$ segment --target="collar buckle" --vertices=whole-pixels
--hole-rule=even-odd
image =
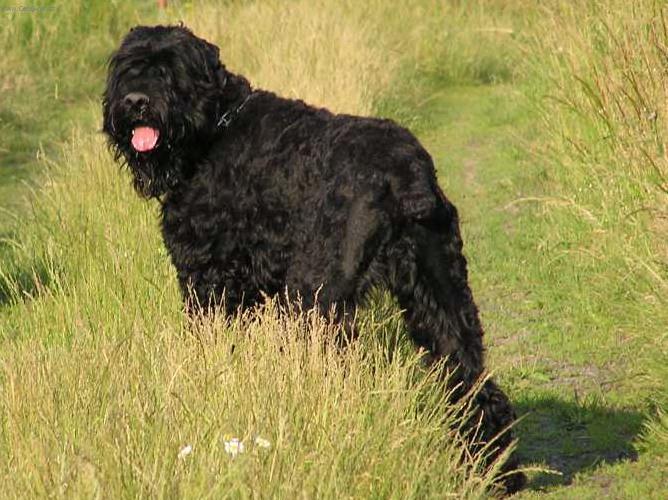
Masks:
[[[249,93],[242,103],[237,107],[233,109],[226,111],[219,119],[217,123],[217,127],[228,128],[254,94],[254,91]]]
[[[227,111],[227,112],[223,114],[220,118],[217,123],[217,127],[219,127],[228,128],[232,122],[232,116],[230,116],[234,113],[231,111]]]

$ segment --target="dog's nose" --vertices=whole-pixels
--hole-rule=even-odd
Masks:
[[[132,107],[137,106],[146,106],[149,102],[149,98],[146,94],[139,92],[129,92],[123,99],[124,103],[128,106]]]

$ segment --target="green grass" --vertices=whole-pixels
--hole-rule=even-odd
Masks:
[[[104,2],[70,3],[66,5],[52,1],[33,2],[29,5],[19,2],[0,0],[0,42],[4,53],[0,61],[0,90],[2,97],[0,104],[0,159],[0,270],[6,271],[13,264],[7,256],[7,250],[21,221],[15,221],[16,214],[25,212],[26,196],[34,186],[35,177],[44,167],[44,158],[57,155],[61,143],[66,140],[74,127],[90,118],[90,110],[98,101],[104,79],[104,61],[119,38],[130,26],[137,23],[143,11],[146,22],[156,19],[155,13],[151,16],[150,2],[117,2],[117,6]],[[7,291],[0,284],[0,303]],[[21,7],[41,9],[33,11],[20,11]],[[88,127],[97,128],[98,124],[90,120]]]
[[[652,398],[665,383],[665,370],[648,372],[647,367],[658,364],[666,353],[645,347],[659,342],[666,329],[658,307],[654,310],[640,297],[629,294],[619,299],[619,269],[593,265],[589,259],[577,258],[582,242],[570,242],[568,258],[558,258],[564,246],[546,250],[544,240],[562,241],[583,231],[579,213],[558,205],[547,209],[539,203],[517,206],[514,202],[530,197],[547,198],[551,187],[543,181],[535,183],[534,160],[521,144],[541,138],[532,127],[535,113],[511,86],[449,89],[430,103],[431,112],[445,117],[444,126],[425,133],[425,142],[439,160],[441,180],[460,208],[473,281],[488,329],[489,362],[516,403],[519,414],[527,414],[517,428],[521,438],[519,452],[525,460],[558,470],[563,476],[534,475],[531,485],[534,489],[550,486],[549,490],[568,499],[580,495],[571,489],[559,490],[552,486],[572,482],[595,497],[600,478],[621,495],[636,498],[665,492],[661,479],[666,463],[656,462],[651,452],[662,452],[658,447],[639,457],[648,473],[641,481],[629,481],[626,467],[635,468],[642,427],[652,409]]]
[[[661,133],[649,134],[641,112],[634,122],[632,108],[640,102],[664,115],[665,103],[650,70],[662,48],[662,12],[643,0],[644,10],[616,0],[608,7],[550,2],[539,8],[525,2],[442,2],[414,0],[401,16],[381,0],[366,3],[316,1],[185,3],[159,15],[151,2],[53,4],[54,14],[7,15],[0,33],[8,55],[0,61],[0,119],[0,203],[18,215],[0,217],[0,496],[148,496],[403,497],[483,497],[490,478],[478,469],[480,457],[459,463],[460,446],[449,429],[454,413],[403,337],[396,309],[381,298],[362,318],[362,341],[344,350],[331,345],[332,327],[311,317],[279,319],[272,308],[224,323],[189,325],[181,314],[176,282],[158,233],[156,208],[138,200],[110,158],[97,131],[105,57],[130,24],[180,18],[221,45],[226,62],[263,85],[345,111],[391,116],[411,127],[435,157],[441,183],[460,211],[473,288],[486,326],[489,365],[524,417],[518,424],[519,454],[533,472],[523,497],[594,498],[665,498],[668,469],[668,313],[663,219]],[[233,459],[224,450],[232,435],[245,440],[247,452]],[[23,205],[17,179],[29,179],[39,187]],[[269,450],[251,445],[258,434],[272,443]],[[177,455],[187,443],[194,449],[184,460]],[[606,139],[612,125],[616,140]]]

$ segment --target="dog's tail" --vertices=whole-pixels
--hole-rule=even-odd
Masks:
[[[407,223],[398,242],[390,251],[391,285],[404,312],[407,327],[414,342],[429,352],[427,360],[433,361],[445,358],[445,369],[449,373],[448,382],[454,399],[465,395],[476,383],[484,372],[483,329],[468,281],[467,263],[462,251],[462,242],[457,211],[437,187],[437,196],[431,196],[434,205],[427,214],[422,211],[420,218]],[[471,421],[481,425],[475,448],[480,449],[490,443],[487,460],[491,463],[514,441],[510,428],[516,416],[506,396],[490,379],[483,385],[475,399],[477,407]],[[524,476],[520,473],[511,473],[502,478],[507,491],[516,491],[524,484]],[[512,459],[503,467],[506,471],[515,469],[516,461]]]
[[[439,197],[430,196],[433,207],[426,211],[427,203],[413,204],[414,209],[423,208],[415,218],[404,226],[403,234],[390,251],[391,273],[391,286],[405,312],[408,329],[415,343],[429,351],[430,355],[435,359],[447,356],[457,368],[458,378],[467,388],[471,387],[482,373],[484,361],[482,337],[483,333],[478,311],[468,284],[467,262],[463,254],[457,211],[439,190]]]

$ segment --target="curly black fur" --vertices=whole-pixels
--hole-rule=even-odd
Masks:
[[[221,305],[230,313],[287,290],[306,304],[328,312],[336,303],[339,319],[350,328],[350,314],[372,286],[386,286],[394,293],[404,311],[408,330],[416,344],[428,350],[432,359],[445,358],[460,393],[470,388],[483,372],[483,332],[467,279],[457,212],[438,186],[431,157],[410,132],[389,120],[335,114],[261,90],[253,90],[246,79],[230,72],[220,62],[218,48],[181,27],[137,27],[129,33],[111,59],[103,104],[104,130],[118,160],[124,160],[133,175],[134,186],[141,195],[160,200],[162,207],[162,232],[187,305]],[[495,443],[499,453],[513,441],[508,427],[515,417],[507,397],[490,380],[477,398],[485,443],[506,429]],[[151,151],[139,152],[131,145],[133,129],[147,125],[159,131],[159,142]],[[509,492],[521,487],[524,477],[518,472],[503,479]],[[127,102],[130,93],[147,97],[139,102]],[[513,470],[516,464],[512,459],[506,470]]]

